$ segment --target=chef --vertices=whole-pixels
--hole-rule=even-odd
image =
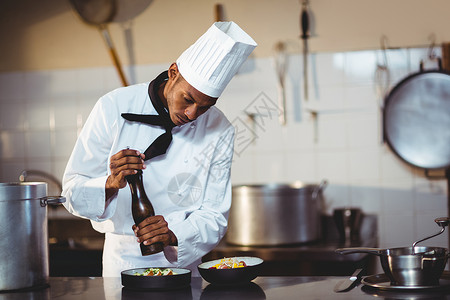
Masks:
[[[203,256],[215,247],[226,232],[228,214],[231,203],[230,171],[233,154],[234,128],[221,111],[214,106],[226,86],[256,46],[256,42],[234,22],[216,22],[166,70],[150,82],[117,89],[101,97],[94,107],[79,136],[67,165],[63,179],[63,194],[68,201],[64,204],[69,212],[80,217],[90,219],[94,229],[105,234],[103,257],[103,277],[118,277],[122,270],[143,267],[169,267],[188,268],[197,276],[197,266]],[[125,177],[134,173],[142,169],[145,190],[155,210],[156,216],[150,217],[139,224],[134,224],[131,212],[131,195]],[[140,242],[151,244],[161,241],[165,246],[163,251],[149,256],[141,256]]]

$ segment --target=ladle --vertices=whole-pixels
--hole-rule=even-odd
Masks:
[[[435,221],[439,227],[442,227],[440,231],[439,232],[435,234],[422,239],[414,242],[412,245],[412,248],[414,254],[415,252],[415,246],[419,243],[434,237],[441,234],[445,231],[445,227],[447,227],[448,226],[450,222],[450,218],[448,217],[442,217],[440,218],[436,218]]]

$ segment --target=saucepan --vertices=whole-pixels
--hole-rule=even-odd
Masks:
[[[336,252],[341,254],[362,253],[369,253],[379,256],[382,268],[388,278],[390,279],[391,285],[400,286],[435,286],[439,285],[439,280],[445,267],[449,255],[447,248],[435,247],[406,247],[382,249],[374,248],[344,248],[336,249]]]
[[[444,217],[435,219],[436,224],[442,229],[437,233],[412,243],[412,247],[407,247],[383,249],[375,248],[344,248],[336,249],[337,253],[345,254],[356,253],[369,253],[379,256],[383,270],[393,286],[435,286],[439,285],[439,280],[444,270],[449,254],[447,248],[435,247],[421,247],[415,246],[419,243],[443,233],[445,229],[450,223],[450,217]]]

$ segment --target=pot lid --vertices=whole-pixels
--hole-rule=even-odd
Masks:
[[[47,196],[47,183],[41,182],[22,182],[18,183],[14,182],[12,183],[0,183],[0,202],[10,201],[25,200],[39,200],[42,198]]]
[[[444,72],[428,71],[411,75],[400,82],[386,98],[383,116],[384,137],[388,144],[395,154],[408,163],[416,167],[427,169],[445,169],[450,167],[450,75]]]

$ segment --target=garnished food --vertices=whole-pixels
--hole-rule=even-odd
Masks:
[[[240,268],[245,267],[247,266],[245,262],[244,261],[240,261],[235,258],[222,258],[219,263],[209,268],[210,269],[225,269]]]
[[[177,273],[174,273],[172,269],[166,268],[163,269],[159,268],[149,268],[144,271],[145,272],[139,273],[137,272],[133,275],[138,276],[163,276],[174,275]]]

